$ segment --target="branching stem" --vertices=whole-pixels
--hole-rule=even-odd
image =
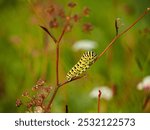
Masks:
[[[145,10],[144,13],[140,16],[128,27],[122,32],[121,33],[116,35],[108,45],[98,56],[96,60],[98,60],[110,47],[114,44],[117,39],[118,39],[129,30],[138,22],[149,12],[150,8],[147,8],[146,12]]]
[[[55,88],[52,96],[45,111],[45,112],[49,112],[53,101],[60,87],[65,85],[73,81],[80,79],[86,75],[78,77],[77,77],[69,81],[64,81],[63,83],[59,83],[59,45],[61,40],[64,35],[65,32],[67,28],[67,23],[64,27],[62,32],[59,38],[57,39],[59,40],[57,40],[53,37],[49,31],[48,33],[46,29],[42,27],[50,36],[56,44],[56,86]],[[139,17],[129,26],[122,32],[121,33],[116,35],[111,41],[108,45],[98,56],[96,60],[96,61],[108,50],[110,49],[108,48],[112,48],[111,47],[115,42],[118,38],[119,38],[129,30],[144,17],[150,10],[150,8],[146,8],[148,9]],[[98,112],[100,112],[100,101],[98,107]],[[100,93],[99,96],[100,98]]]

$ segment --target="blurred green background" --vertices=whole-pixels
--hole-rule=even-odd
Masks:
[[[47,84],[54,86],[55,84],[55,46],[51,39],[47,37],[44,31],[38,26],[47,21],[47,17],[45,11],[50,5],[54,3],[61,7],[66,11],[68,10],[67,3],[68,5],[69,0],[33,0],[29,1],[25,0],[0,0],[0,81],[0,112],[23,112],[21,108],[17,108],[15,105],[16,98],[20,98],[23,91],[31,89],[39,78],[44,78]],[[149,91],[146,92],[137,90],[137,85],[145,76],[150,75],[150,15],[149,14],[141,20],[137,25],[119,39],[107,53],[103,55],[99,61],[94,64],[88,72],[86,77],[71,83],[61,88],[60,89],[53,103],[52,112],[65,112],[65,105],[67,104],[69,108],[69,112],[97,112],[97,99],[94,99],[89,96],[90,92],[96,87],[105,86],[112,88],[115,86],[115,93],[110,101],[101,98],[101,112],[150,112],[150,106],[143,106],[145,101],[150,93]],[[69,70],[78,60],[83,52],[84,51],[73,51],[72,47],[75,42],[84,39],[92,40],[98,43],[97,47],[94,51],[98,54],[104,49],[115,35],[114,21],[118,16],[122,20],[124,25],[120,30],[120,31],[124,29],[134,21],[150,4],[150,0],[106,0],[74,0],[78,4],[72,12],[80,12],[84,6],[90,7],[90,16],[85,18],[74,26],[71,32],[66,33],[62,40],[62,43],[60,49],[60,81],[64,81],[66,74]],[[93,30],[89,33],[84,33],[81,28],[82,22],[89,22],[93,24]],[[58,38],[60,32],[59,28],[58,31],[52,31]]]

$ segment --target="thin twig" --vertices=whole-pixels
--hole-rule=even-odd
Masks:
[[[73,80],[67,81],[67,80],[60,84],[59,83],[59,87],[63,86],[71,82],[82,78],[86,76],[87,75],[83,75],[83,76],[78,77],[71,79]]]
[[[59,44],[62,38],[63,37],[68,25],[66,24],[63,29],[61,34],[58,40],[58,42]]]
[[[58,88],[59,82],[59,44],[57,42],[56,49],[56,85]]]
[[[66,25],[65,25],[59,38],[58,39],[58,40],[56,44],[56,85],[58,88],[59,82],[59,48],[60,42],[65,33],[65,32],[67,28],[67,23],[66,21]]]
[[[114,37],[110,43],[108,45],[98,56],[96,60],[96,61],[109,49],[115,42],[118,38],[124,34],[129,30],[138,22],[150,11],[150,8],[147,8],[146,12],[145,10],[144,12],[141,16],[136,19],[133,23],[122,32]]]

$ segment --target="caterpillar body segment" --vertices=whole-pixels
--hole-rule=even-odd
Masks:
[[[79,76],[89,68],[95,61],[97,57],[97,55],[92,51],[87,51],[89,52],[85,52],[78,62],[76,62],[78,63],[74,65],[71,70],[67,73],[66,77],[68,81],[72,80],[74,78]]]

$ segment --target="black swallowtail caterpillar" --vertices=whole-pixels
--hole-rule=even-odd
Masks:
[[[80,59],[78,63],[73,66],[71,70],[67,73],[66,77],[68,81],[72,80],[73,78],[77,77],[87,70],[95,61],[97,57],[97,55],[92,51],[88,51],[87,53],[86,51]]]

